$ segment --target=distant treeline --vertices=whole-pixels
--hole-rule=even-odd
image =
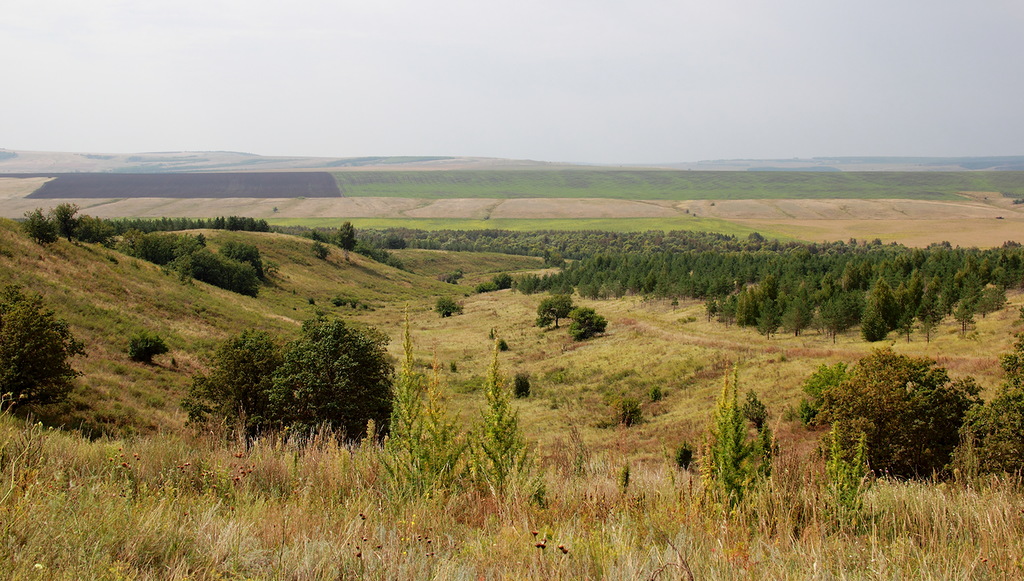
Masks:
[[[929,338],[931,329],[949,314],[955,316],[965,334],[977,314],[985,315],[1005,305],[1005,289],[1024,283],[1024,250],[1014,242],[1001,248],[988,250],[953,248],[946,243],[917,250],[895,245],[834,243],[799,245],[777,250],[660,252],[641,254],[607,252],[567,264],[561,273],[539,277],[530,274],[520,279],[518,288],[525,292],[548,290],[561,293],[575,291],[588,298],[620,297],[627,293],[651,297],[705,299],[708,318],[716,317],[722,322],[755,327],[769,337],[780,329],[797,334],[813,325],[832,336],[859,325],[864,339],[876,342],[895,329],[908,336],[919,325]]]
[[[529,232],[492,229],[427,231],[401,228],[380,229],[363,229],[360,233],[361,238],[374,245],[387,249],[412,248],[478,252],[492,252],[543,257],[557,254],[567,259],[581,259],[605,252],[636,254],[659,252],[678,252],[704,250],[727,251],[777,251],[807,246],[803,243],[768,240],[756,232],[745,238],[711,232],[683,231],[612,232],[595,230],[573,231],[542,230]]]
[[[131,230],[137,230],[143,232],[164,232],[197,229],[211,229],[237,231],[270,232],[270,227],[266,220],[248,217],[230,216],[206,219],[200,218],[124,218],[107,220],[117,234],[119,235]]]

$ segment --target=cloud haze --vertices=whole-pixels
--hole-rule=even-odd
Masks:
[[[1018,35],[1024,28],[1024,6],[1017,0],[867,2],[839,3],[800,0],[699,2],[658,0],[464,1],[242,1],[14,0],[5,5],[0,34],[3,41],[5,90],[0,91],[0,148],[66,151],[238,150],[271,155],[466,155],[609,163],[669,162],[719,158],[774,158],[823,155],[1022,155],[1024,66]]]

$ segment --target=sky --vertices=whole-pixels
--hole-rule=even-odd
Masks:
[[[451,155],[612,164],[661,163],[740,158],[769,159],[821,156],[963,156],[1024,155],[1024,3],[1019,0],[918,0],[839,2],[827,0],[363,0],[145,0],[5,0],[1,25],[0,147],[19,150],[117,153],[220,150],[295,156]]]

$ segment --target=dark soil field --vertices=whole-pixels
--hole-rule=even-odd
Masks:
[[[85,173],[29,174],[13,174],[7,177],[55,177],[28,197],[37,199],[156,198],[322,198],[341,196],[335,177],[328,172],[254,172],[248,173],[131,174]]]

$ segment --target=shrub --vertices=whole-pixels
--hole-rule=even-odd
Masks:
[[[252,245],[233,241],[228,241],[220,250],[220,254],[235,261],[248,264],[253,267],[256,275],[261,280],[265,278],[265,274],[260,253],[257,247]]]
[[[616,411],[618,423],[627,427],[639,424],[643,422],[643,412],[639,400],[631,397],[623,397],[616,404]]]
[[[957,452],[957,466],[963,468],[972,468],[983,473],[1019,473],[1024,470],[1024,335],[1018,335],[1014,351],[1001,357],[1000,362],[1005,374],[1004,381],[995,398],[983,405],[977,405],[968,412],[962,431],[963,442]],[[977,464],[972,467],[964,466],[966,460],[971,460]],[[968,458],[968,447],[973,451],[974,459]]]
[[[682,469],[687,470],[692,463],[694,452],[692,445],[687,442],[684,442],[677,448],[674,459],[677,466]]]
[[[575,341],[580,341],[590,338],[599,333],[603,333],[607,326],[607,320],[602,316],[597,314],[594,309],[587,307],[581,307],[573,310],[568,314],[572,321],[569,328],[569,333]]]
[[[951,381],[946,371],[931,360],[900,355],[887,348],[877,350],[861,359],[851,374],[838,385],[823,390],[819,422],[847,422],[852,431],[865,431],[869,464],[874,470],[900,477],[928,476],[944,471],[959,440],[959,431],[967,411],[978,399],[979,388],[971,378]]]
[[[82,344],[73,337],[66,322],[56,317],[54,311],[44,308],[41,296],[25,294],[20,287],[12,285],[0,290],[0,395],[9,394],[15,405],[26,404],[48,404],[63,401],[72,389],[74,378],[80,374],[72,368],[69,361],[73,356],[85,354]]]
[[[435,304],[435,311],[443,318],[449,317],[456,314],[462,314],[464,308],[456,302],[450,297],[439,297]]]
[[[154,356],[167,353],[169,350],[163,339],[154,333],[145,330],[137,333],[130,339],[128,347],[128,353],[130,358],[134,361],[150,364]]]
[[[767,408],[759,399],[754,391],[751,390],[746,393],[746,400],[741,410],[744,418],[751,422],[756,430],[761,431],[767,419],[768,415]]]
[[[514,396],[517,398],[525,398],[530,396],[531,390],[531,386],[529,374],[520,372],[516,374],[514,378],[513,389]]]
[[[311,249],[314,256],[319,259],[324,261],[329,256],[330,252],[329,248],[320,241],[319,240],[315,240],[312,245]]]
[[[498,348],[500,352],[505,352],[509,350],[509,346],[506,340],[504,339],[499,339],[497,343]]]

